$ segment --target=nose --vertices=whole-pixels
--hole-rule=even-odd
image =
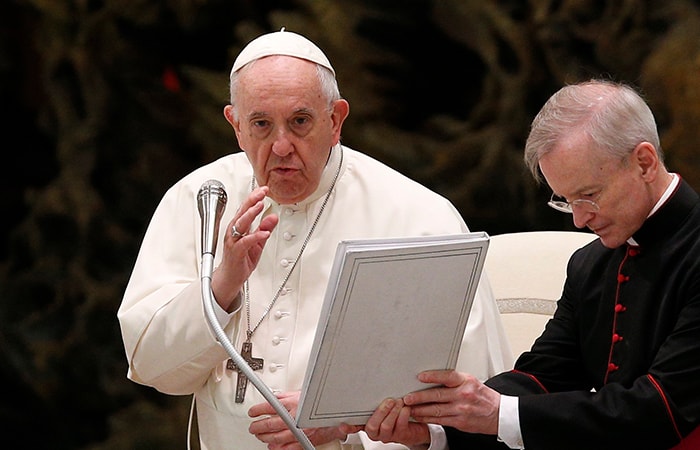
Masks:
[[[294,147],[288,136],[288,131],[283,128],[278,128],[275,138],[272,144],[272,151],[277,155],[281,157],[287,156],[289,154],[294,150]]]
[[[572,215],[574,226],[580,229],[585,228],[587,224],[592,218],[594,216],[593,212],[582,210],[577,208],[573,208]]]

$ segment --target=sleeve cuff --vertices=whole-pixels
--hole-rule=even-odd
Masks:
[[[519,398],[513,396],[501,395],[499,411],[498,440],[504,443],[511,449],[524,449],[521,431],[519,421]]]
[[[411,450],[421,450],[425,449],[430,450],[448,450],[446,435],[443,427],[439,425],[432,424],[428,424],[428,430],[429,428],[431,442],[429,446],[417,447],[411,447]]]
[[[214,304],[214,310],[215,316],[218,322],[223,329],[227,326],[234,314],[236,314],[240,309],[242,304],[241,300],[242,296],[240,291],[233,302],[238,304],[237,308],[234,311],[230,313],[223,309],[217,302],[213,302]]]

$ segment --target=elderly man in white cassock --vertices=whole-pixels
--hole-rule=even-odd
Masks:
[[[295,413],[337,244],[345,239],[442,235],[468,232],[467,226],[454,206],[445,198],[370,157],[340,143],[341,128],[349,112],[349,103],[340,96],[333,67],[319,47],[300,35],[284,30],[263,35],[249,43],[234,62],[230,77],[230,103],[223,111],[243,152],[232,153],[193,171],[166,191],[152,218],[118,312],[131,380],[171,395],[193,395],[202,449],[301,448],[283,420],[252,384],[237,385],[241,375],[212,331],[203,307],[199,269],[202,261],[201,226],[196,197],[204,181],[217,179],[225,186],[229,205],[223,213],[211,280],[217,320],[260,378],[290,412]],[[486,279],[480,284],[467,325],[458,367],[484,379],[511,367],[512,356]],[[403,445],[374,442],[358,427],[339,426],[303,430],[317,449],[406,449]],[[444,441],[444,432],[440,426],[431,426],[431,437],[436,444]],[[378,361],[357,361],[357,365],[378,364]],[[415,298],[416,302],[430,302],[431,298]]]

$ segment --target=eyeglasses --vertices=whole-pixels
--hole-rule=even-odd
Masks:
[[[575,208],[579,209],[581,212],[592,213],[599,211],[600,207],[595,201],[584,199],[577,199],[571,202],[566,201],[563,197],[558,196],[553,193],[547,204],[554,209],[558,210],[558,211],[571,214]]]

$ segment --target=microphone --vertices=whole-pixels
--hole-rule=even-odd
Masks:
[[[214,257],[218,236],[220,222],[227,200],[227,196],[223,184],[217,180],[207,180],[201,187],[197,196],[198,208],[202,224],[202,247],[201,278],[202,296],[205,314],[208,322],[221,344],[239,369],[254,385],[263,396],[270,403],[305,450],[315,450],[308,437],[296,426],[293,418],[270,388],[266,386],[250,366],[247,360],[238,353],[216,317],[214,309],[215,301],[211,287]]]
[[[224,186],[220,181],[211,179],[203,183],[198,193],[197,197],[199,214],[202,222],[201,234],[202,256],[203,260],[202,277],[206,276],[211,277],[211,273],[213,269],[213,262],[218,236],[220,222],[227,200],[227,196]]]

